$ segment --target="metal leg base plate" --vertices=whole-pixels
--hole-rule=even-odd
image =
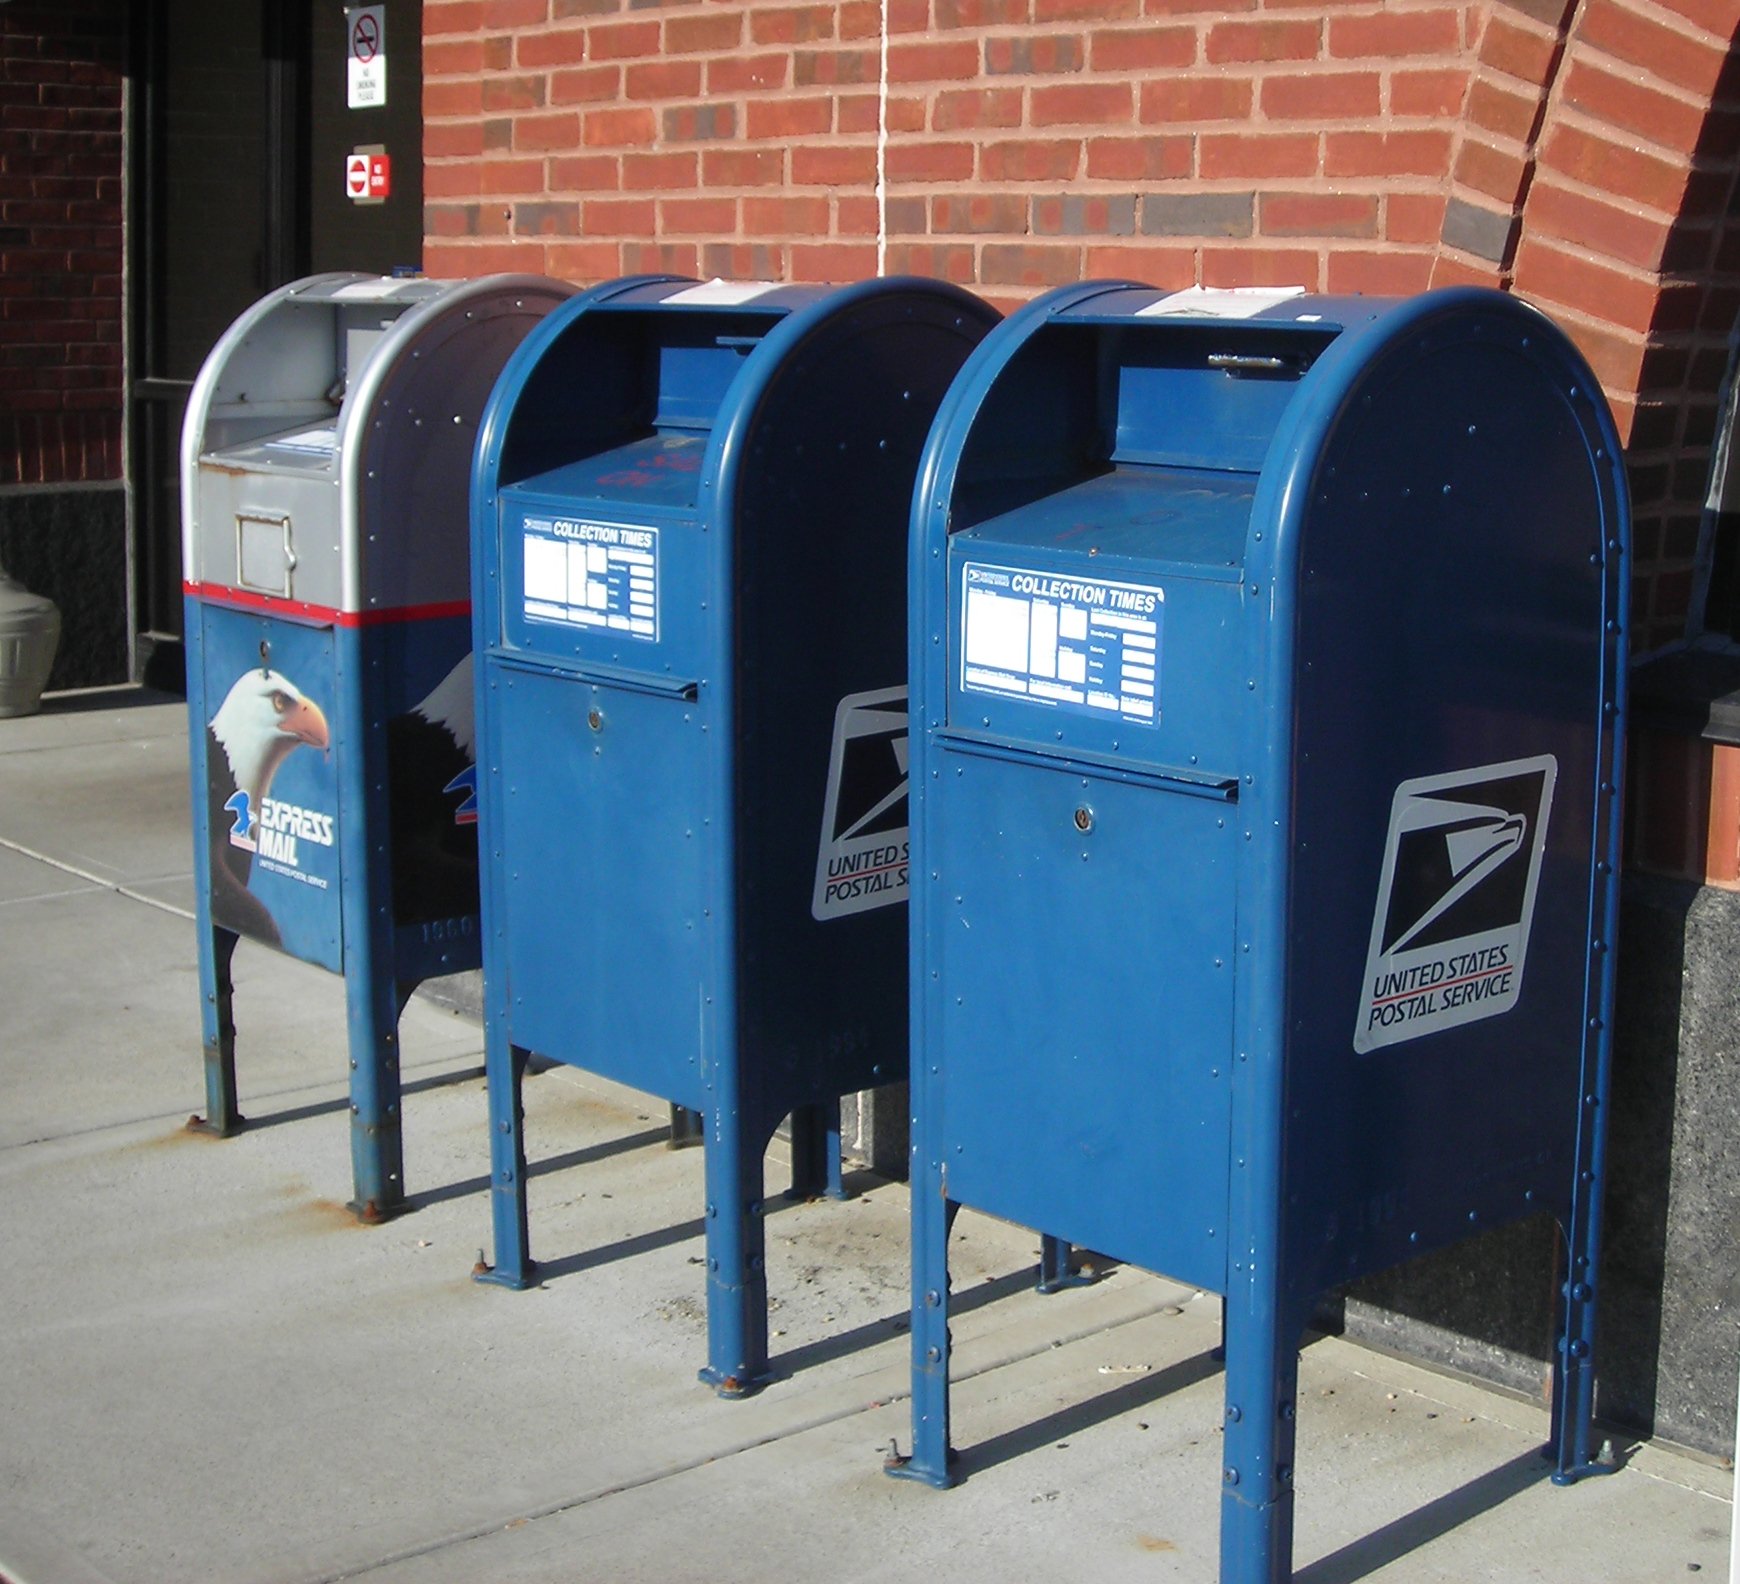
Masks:
[[[890,1451],[883,1459],[883,1472],[891,1478],[924,1484],[936,1489],[949,1489],[955,1484],[954,1476],[946,1469],[940,1473],[916,1463],[911,1456],[900,1453],[897,1442],[891,1444]],[[956,1455],[951,1448],[947,1461],[952,1463]]]
[[[185,1131],[220,1138],[233,1137],[247,1127],[247,1119],[239,1115],[229,1124],[215,1123],[200,1115],[191,1115],[185,1125]]]
[[[472,1279],[481,1284],[495,1285],[518,1291],[523,1291],[538,1285],[536,1264],[532,1262],[523,1276],[497,1269],[480,1261],[471,1271]]]
[[[709,1365],[698,1370],[698,1379],[703,1383],[712,1387],[719,1397],[729,1399],[743,1398],[755,1394],[773,1378],[769,1371],[758,1375],[743,1377],[721,1373]]]

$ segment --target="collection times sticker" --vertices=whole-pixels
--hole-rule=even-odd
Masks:
[[[1549,755],[1404,781],[1394,795],[1353,1044],[1362,1053],[1510,1011],[1519,998],[1556,773],[1556,760]]]
[[[970,563],[963,568],[961,686],[966,691],[1018,696],[1077,713],[1115,715],[1132,722],[1158,726],[1159,655],[1165,596],[1160,587],[1094,579],[1080,579],[1021,569]]]
[[[624,633],[636,640],[658,642],[658,598],[659,530],[654,527],[528,516],[523,523],[524,611],[528,617]]]
[[[905,686],[845,696],[836,711],[811,914],[819,921],[906,901],[909,887],[908,870],[909,849],[907,692]]]

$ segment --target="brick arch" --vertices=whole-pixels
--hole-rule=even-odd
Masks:
[[[1581,0],[1493,0],[1483,17],[1462,120],[1458,126],[1439,252],[1431,275],[1434,286],[1468,283],[1504,287],[1512,283],[1522,213],[1532,186],[1549,98],[1563,61],[1566,31]]]
[[[1740,24],[1739,0],[1495,0],[1486,20],[1455,161],[1435,284],[1467,279],[1512,288],[1552,312],[1579,342],[1605,386],[1626,442],[1637,524],[1636,639],[1643,652],[1685,635],[1717,392],[1740,294],[1727,222],[1740,163],[1740,77],[1732,47]]]

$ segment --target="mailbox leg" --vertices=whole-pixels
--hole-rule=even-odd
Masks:
[[[796,1108],[791,1115],[792,1182],[786,1197],[793,1199],[828,1198],[838,1200],[845,1198],[841,1160],[841,1108],[839,1099]]]
[[[768,1379],[763,1164],[773,1127],[745,1126],[745,1117],[709,1110],[705,1148],[707,1290],[709,1362],[698,1375],[724,1398],[748,1395]]]
[[[1272,1290],[1248,1289],[1231,1294],[1227,1308],[1224,1454],[1220,1549],[1222,1584],[1287,1584],[1291,1579],[1294,1507],[1293,1471],[1299,1345],[1302,1339],[1304,1307],[1279,1302]]]
[[[949,1400],[950,1363],[948,1237],[959,1205],[946,1199],[939,1173],[915,1172],[912,1189],[913,1279],[911,1322],[913,1417],[911,1456],[903,1457],[894,1451],[884,1462],[885,1471],[894,1477],[920,1481],[942,1489],[952,1484]]]
[[[486,1024],[486,1082],[490,1123],[491,1196],[494,1266],[478,1265],[473,1276],[480,1281],[522,1290],[534,1284],[536,1268],[529,1255],[529,1233],[526,1190],[527,1166],[524,1138],[523,1087],[530,1051],[506,1041],[502,1017],[490,1017]]]
[[[206,1108],[205,1116],[190,1118],[189,1128],[225,1138],[240,1130],[245,1120],[239,1112],[234,1045],[232,959],[239,937],[232,931],[203,923],[198,931]]]
[[[1042,1232],[1038,1283],[1038,1290],[1043,1293],[1055,1292],[1069,1285],[1073,1270],[1073,1246],[1067,1241]]]
[[[1605,981],[1599,1031],[1589,1055],[1596,1074],[1579,1116],[1577,1164],[1568,1215],[1560,1220],[1565,1244],[1565,1270],[1558,1310],[1560,1321],[1553,1359],[1552,1431],[1547,1453],[1557,1462],[1553,1482],[1568,1485],[1586,1475],[1610,1472],[1617,1466],[1610,1458],[1604,1462],[1596,1449],[1594,1417],[1594,1355],[1598,1298],[1602,1286],[1599,1269],[1607,1139],[1606,1115],[1611,1066],[1612,984]],[[1609,897],[1606,929],[1616,925],[1616,905]]]
[[[398,986],[389,975],[377,974],[347,981],[347,1007],[351,1069],[351,1133],[354,1197],[350,1207],[362,1222],[373,1224],[390,1219],[404,1209],[404,1187],[397,1018],[402,1002]]]
[[[701,1112],[672,1102],[669,1108],[669,1130],[666,1147],[673,1150],[691,1148],[701,1145],[704,1140],[703,1116]]]
[[[1612,1472],[1618,1464],[1600,1459],[1595,1444],[1594,1409],[1595,1378],[1593,1352],[1596,1320],[1597,1250],[1591,1236],[1586,1205],[1574,1209],[1571,1228],[1567,1234],[1567,1268],[1559,1303],[1560,1320],[1552,1364],[1552,1398],[1551,1437],[1546,1451],[1556,1464],[1552,1482],[1562,1485],[1572,1484],[1586,1475]]]

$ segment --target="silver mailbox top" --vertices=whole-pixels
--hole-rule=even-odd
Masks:
[[[262,590],[257,577],[243,570],[244,525],[262,518],[272,523],[286,567],[264,584],[271,596],[316,615],[352,616],[464,604],[469,594],[466,484],[478,418],[502,363],[532,325],[573,289],[539,276],[498,276],[458,282],[334,273],[298,281],[269,295],[238,318],[209,354],[192,390],[183,431],[181,462],[184,575],[190,592],[250,599]]]

